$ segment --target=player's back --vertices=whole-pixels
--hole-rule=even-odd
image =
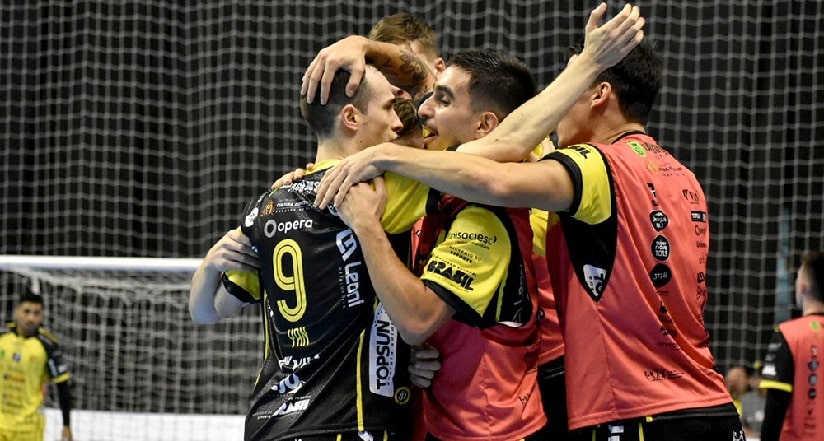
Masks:
[[[357,238],[332,210],[313,207],[315,191],[324,173],[309,174],[305,179],[263,195],[246,212],[242,227],[261,258],[260,279],[260,295],[266,327],[267,355],[252,397],[253,404],[247,422],[247,439],[264,439],[338,433],[361,430],[383,430],[394,401],[404,402],[409,391],[405,384],[393,385],[398,339],[394,327],[380,308],[376,314],[376,299]]]

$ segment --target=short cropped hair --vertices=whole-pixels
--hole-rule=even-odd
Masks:
[[[437,57],[439,52],[438,47],[437,36],[435,32],[429,24],[423,20],[407,12],[402,12],[387,16],[378,21],[368,33],[368,38],[375,41],[394,44],[407,44],[416,41],[420,44],[422,50],[429,56],[433,58]]]
[[[610,83],[618,98],[620,108],[625,117],[631,121],[645,125],[647,124],[652,107],[662,87],[662,81],[663,62],[660,56],[656,53],[652,44],[645,40],[628,53],[626,57],[614,66],[607,69],[597,76],[595,84],[602,82]],[[570,48],[572,55],[579,54],[584,47],[580,44]]]
[[[812,297],[819,301],[824,301],[824,252],[818,252],[808,251],[802,258],[802,262],[801,266],[805,269],[810,281]]]
[[[31,303],[38,304],[42,307],[44,304],[42,296],[31,292],[26,292],[20,296],[19,304],[26,303]]]
[[[363,112],[367,111],[369,99],[371,98],[372,92],[366,79],[366,74],[362,78],[357,91],[351,98],[346,95],[345,88],[351,76],[350,72],[343,69],[338,69],[330,86],[329,98],[326,104],[320,105],[320,86],[318,88],[311,104],[306,102],[305,97],[301,97],[300,104],[301,114],[319,140],[331,138],[334,134],[337,116],[344,106],[351,103],[359,110]]]
[[[455,55],[449,60],[448,67],[456,67],[468,73],[470,77],[469,90],[473,111],[493,110],[500,119],[505,118],[511,112],[536,94],[536,83],[527,66],[518,59],[493,50],[466,50]]]

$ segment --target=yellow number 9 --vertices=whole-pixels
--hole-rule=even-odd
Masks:
[[[275,281],[278,287],[285,291],[295,291],[295,305],[291,308],[285,300],[278,300],[277,303],[278,308],[284,318],[289,321],[294,323],[301,319],[306,311],[307,304],[302,265],[302,254],[299,245],[293,239],[286,239],[281,241],[275,248],[273,253],[274,273]],[[291,256],[292,266],[291,276],[286,275],[283,270],[283,260],[286,255]]]

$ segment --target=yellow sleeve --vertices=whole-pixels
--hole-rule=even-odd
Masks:
[[[595,225],[605,221],[612,215],[612,187],[603,155],[595,148],[589,145],[581,144],[557,150],[548,156],[552,159],[561,162],[570,174],[575,190],[574,200],[568,212],[576,219],[591,225]]]
[[[232,271],[228,271],[224,273],[222,282],[227,291],[233,296],[246,303],[250,303],[260,301],[261,297],[260,292],[259,276],[257,272]]]
[[[396,234],[410,230],[414,223],[426,214],[426,209],[430,193],[430,187],[417,181],[408,178],[388,171],[384,176],[387,192],[387,204],[381,222],[384,229],[387,233]]]
[[[533,252],[544,258],[546,254],[545,249],[547,224],[549,213],[546,211],[533,208],[530,211],[530,223],[533,234]]]
[[[503,298],[495,295],[502,290],[506,279],[511,255],[511,242],[507,231],[500,219],[487,209],[471,205],[459,212],[443,239],[434,249],[421,277],[422,280],[432,282],[448,291],[451,298],[443,299],[457,310],[467,311],[466,304],[477,316],[484,316],[489,306],[500,309],[500,305],[490,305],[493,298]]]

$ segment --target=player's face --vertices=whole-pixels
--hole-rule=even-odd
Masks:
[[[394,140],[402,128],[402,124],[394,109],[394,103],[397,97],[401,94],[401,90],[391,85],[381,73],[373,68],[369,68],[366,73],[371,93],[366,112],[362,116],[362,122],[359,129],[362,143],[366,147]]]
[[[42,323],[44,318],[42,305],[31,302],[22,302],[15,311],[15,322],[17,325],[19,333],[26,336],[32,336],[36,334],[38,329]]]
[[[558,148],[566,147],[577,144],[592,141],[593,132],[590,130],[589,119],[591,104],[592,89],[589,89],[581,95],[559,123],[556,132],[558,139]],[[573,56],[570,61],[576,57]]]
[[[442,150],[474,140],[478,135],[476,129],[481,112],[473,112],[469,91],[470,75],[462,69],[453,66],[446,69],[439,77],[433,95],[422,104],[419,110],[419,115],[423,120],[423,124],[429,133],[424,141],[427,149],[434,150]]]

